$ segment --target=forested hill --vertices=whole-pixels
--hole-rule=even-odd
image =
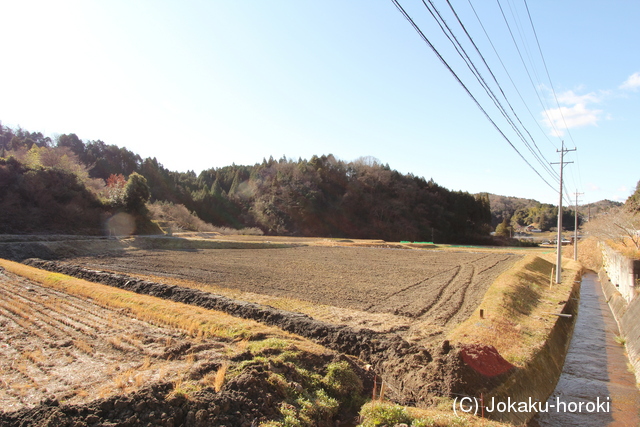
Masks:
[[[491,207],[492,225],[494,228],[505,219],[515,226],[534,225],[545,231],[557,226],[557,217],[558,209],[557,205],[548,204],[544,204],[532,199],[528,199],[490,194],[488,195]],[[594,217],[601,213],[622,205],[622,203],[607,200],[603,200],[598,202],[579,206],[579,217],[581,222],[590,217]],[[574,222],[573,206],[563,207],[563,219],[564,223],[568,229],[572,229]]]
[[[25,159],[59,157],[64,149],[67,162],[77,161],[86,173],[75,173],[109,207],[110,188],[136,172],[146,178],[152,201],[164,201],[184,205],[202,219],[215,225],[236,227],[258,227],[268,234],[382,239],[393,241],[403,240],[449,242],[465,242],[478,241],[489,234],[491,218],[488,195],[471,195],[465,192],[453,192],[421,177],[402,174],[367,157],[348,163],[337,159],[331,155],[315,156],[308,160],[264,159],[262,163],[249,166],[234,165],[206,170],[197,175],[193,172],[175,172],[167,170],[155,159],[144,158],[124,148],[98,141],[83,142],[74,134],[61,135],[54,142],[40,134],[19,129],[15,130],[0,126],[0,156],[6,157],[13,155],[21,161]],[[37,167],[47,167],[42,160]]]

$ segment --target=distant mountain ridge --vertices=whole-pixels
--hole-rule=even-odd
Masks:
[[[553,223],[557,217],[557,205],[542,203],[536,200],[516,197],[498,195],[489,193],[488,195],[492,220],[492,226],[495,227],[505,219],[510,219],[514,218],[523,225],[528,225],[536,222]],[[584,205],[579,205],[579,215],[582,220],[587,220],[607,211],[612,208],[622,206],[624,203],[607,200],[602,200],[597,202]],[[563,206],[563,212],[573,211],[573,206]]]
[[[254,165],[233,165],[205,170],[200,173],[169,171],[154,158],[145,159],[125,148],[107,144],[102,141],[84,141],[74,134],[59,135],[54,142],[41,133],[3,127],[0,121],[0,158],[7,157],[0,165],[0,232],[49,232],[53,231],[78,232],[81,227],[99,233],[105,218],[125,208],[123,197],[130,177],[140,175],[131,191],[135,200],[168,203],[182,206],[202,220],[213,225],[238,229],[259,227],[265,234],[447,242],[485,242],[489,233],[506,219],[513,225],[535,225],[543,230],[555,227],[558,207],[530,199],[483,193],[472,195],[466,192],[449,190],[430,180],[410,174],[402,174],[373,158],[364,157],[351,162],[342,161],[329,154],[306,159],[270,158]],[[582,207],[580,218],[594,216],[621,203],[605,200]],[[574,224],[573,210],[565,208],[563,214],[567,224]],[[146,210],[140,202],[136,221],[142,225]],[[53,181],[67,182],[63,188],[54,188]],[[49,188],[43,187],[44,176],[49,176]]]

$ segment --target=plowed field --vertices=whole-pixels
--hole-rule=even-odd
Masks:
[[[196,294],[196,291],[170,286],[160,289],[161,283],[183,286],[232,297],[236,307],[250,306],[242,301],[261,303],[253,309],[264,314],[264,304],[276,306],[269,319],[309,324],[308,338],[324,337],[329,348],[357,356],[381,371],[393,397],[406,402],[431,402],[431,396],[464,391],[457,372],[460,350],[436,339],[475,311],[491,283],[521,257],[510,253],[482,253],[352,247],[320,247],[310,246],[272,249],[199,249],[177,250],[127,249],[122,255],[68,258],[64,263],[73,271],[72,265],[127,274],[123,284],[137,282],[133,277],[150,278],[157,283],[138,281],[162,294]],[[260,347],[235,339],[198,335],[148,322],[127,309],[110,308],[101,303],[92,282],[83,297],[63,292],[50,283],[46,286],[0,269],[0,395],[1,417],[16,425],[37,415],[50,425],[63,425],[61,420],[74,420],[75,425],[94,425],[99,419],[130,422],[134,418],[164,425],[197,425],[195,418],[225,420],[226,425],[251,425],[258,419],[277,419],[277,391],[262,399],[271,361],[263,369],[248,374],[254,386],[247,388],[245,374],[235,377],[218,392],[203,400],[175,399],[182,379],[210,384],[231,360],[231,368],[255,354],[242,350],[248,346],[261,356]],[[250,336],[266,342],[282,332],[254,322]],[[324,349],[312,358],[320,368],[332,358]],[[251,417],[233,408],[246,408],[251,401],[255,403]],[[43,273],[50,280],[57,281],[55,273]],[[285,311],[302,312],[318,320]],[[124,292],[109,285],[110,292]],[[139,397],[125,397],[138,390]],[[151,390],[139,388],[152,383]],[[264,356],[275,350],[266,348]],[[358,331],[364,327],[375,331]]]
[[[213,292],[226,292],[237,298],[276,305],[280,308],[305,311],[326,321],[363,326],[377,330],[411,330],[414,336],[417,332],[415,326],[420,324],[421,333],[436,334],[466,319],[478,306],[486,290],[498,275],[510,267],[521,256],[505,253],[483,253],[336,247],[298,247],[282,249],[197,250],[183,251],[144,250],[128,252],[127,256],[98,258],[92,257],[76,258],[68,261],[87,267],[150,277],[166,282],[184,284],[184,281],[209,285]],[[309,311],[308,304],[296,304],[292,299],[324,307]]]

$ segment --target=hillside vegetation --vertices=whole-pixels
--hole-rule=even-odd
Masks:
[[[7,160],[0,158],[0,233],[24,233],[45,231],[49,232],[99,234],[101,229],[101,220],[106,213],[105,206],[72,174],[59,169],[47,168],[29,168],[13,158]]]
[[[53,206],[63,205],[77,215],[62,214],[56,231],[76,229],[98,230],[102,218],[123,210],[132,211],[139,226],[149,214],[141,202],[147,195],[150,202],[166,202],[184,206],[204,221],[213,225],[236,228],[257,227],[266,234],[332,237],[373,238],[395,241],[401,240],[451,242],[482,242],[490,230],[490,209],[488,196],[449,191],[430,180],[398,172],[372,158],[363,158],[350,162],[341,161],[330,155],[314,156],[309,160],[265,159],[259,164],[243,166],[234,165],[206,170],[197,175],[193,172],[175,172],[167,170],[154,158],[143,159],[129,150],[99,141],[84,142],[74,134],[61,135],[52,141],[41,134],[0,126],[0,157],[16,159],[3,161],[5,174],[0,182],[0,202],[4,208],[3,232],[54,231],[48,227],[53,212],[65,212]],[[23,187],[21,175],[58,174],[68,180],[61,186],[82,192],[82,201],[69,195],[55,196],[50,209],[32,191],[31,187]],[[135,178],[134,203],[125,200],[126,186],[137,173],[142,179]],[[58,191],[55,179],[46,185],[53,195]]]
[[[636,190],[626,201],[623,205],[609,210],[606,215],[602,215],[589,222],[586,228],[587,232],[596,239],[601,242],[605,242],[610,246],[628,257],[636,259],[640,259],[640,180],[636,186]]]
[[[539,228],[543,231],[548,231],[557,226],[558,207],[556,205],[540,203],[537,200],[488,194],[491,208],[491,223],[494,228],[506,220],[512,227],[519,227],[533,225]],[[579,212],[578,217],[580,225],[590,218],[596,217],[600,214],[622,205],[622,203],[607,200],[603,200],[598,202],[579,206]],[[573,205],[568,207],[563,207],[563,219],[564,229],[569,230],[573,230],[575,222],[574,209]]]

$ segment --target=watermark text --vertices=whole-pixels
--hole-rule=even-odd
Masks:
[[[527,401],[516,401],[508,397],[506,402],[502,401],[496,401],[495,396],[486,401],[473,397],[456,397],[453,402],[453,409],[456,416],[461,413],[478,415],[478,413],[535,413],[541,412],[572,413],[610,413],[610,397],[602,398],[597,397],[596,401],[592,401],[566,402],[559,397],[542,402],[536,401],[529,397]]]

